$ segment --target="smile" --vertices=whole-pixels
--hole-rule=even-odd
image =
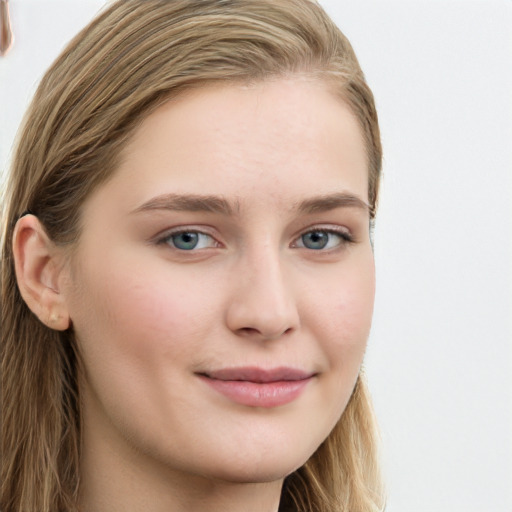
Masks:
[[[269,408],[281,406],[291,402],[298,398],[306,387],[316,374],[290,368],[279,368],[268,370],[246,367],[248,368],[230,368],[207,373],[198,374],[201,379],[212,388],[234,402],[245,406]]]

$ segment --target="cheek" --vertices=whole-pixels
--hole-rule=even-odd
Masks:
[[[354,264],[341,266],[336,272],[330,270],[330,279],[322,279],[324,286],[307,296],[308,307],[302,307],[307,314],[302,325],[309,326],[311,336],[321,348],[326,371],[321,377],[322,392],[321,397],[312,407],[316,406],[318,412],[316,417],[324,417],[327,433],[335,426],[348,403],[358,377],[365,351],[371,324],[375,288],[373,258],[372,257]]]
[[[128,437],[145,431],[147,424],[130,421],[130,411],[137,411],[139,417],[158,428],[163,417],[172,422],[162,411],[167,411],[169,403],[179,404],[183,396],[184,376],[197,357],[211,324],[213,309],[204,294],[198,302],[197,291],[183,275],[173,275],[157,264],[140,272],[132,262],[126,260],[124,264],[95,266],[81,269],[81,282],[86,283],[75,296],[73,318],[78,346],[84,365],[83,396],[86,410],[91,421],[98,423],[103,416],[97,411],[106,411],[112,422]]]
[[[111,358],[113,364],[131,359],[138,364],[157,360],[171,349],[178,358],[181,351],[189,351],[201,337],[201,332],[209,322],[213,309],[208,301],[208,296],[200,295],[191,285],[190,280],[179,274],[174,275],[155,267],[148,270],[138,271],[137,266],[126,262],[124,264],[95,266],[91,268],[84,267],[79,280],[84,284],[76,294],[73,303],[72,319],[82,350],[98,357]]]
[[[339,301],[337,305],[336,313],[338,328],[341,332],[344,340],[348,343],[360,344],[362,339],[365,344],[369,334],[373,312],[375,289],[374,280],[372,275],[367,274],[359,278],[355,276],[347,279],[344,284],[343,290],[339,294]]]
[[[331,365],[344,370],[358,369],[361,364],[370,330],[372,317],[375,291],[375,275],[373,257],[369,257],[365,260],[359,261],[357,265],[347,266],[333,278],[327,281],[322,293],[317,293],[315,297],[311,297],[309,310],[312,325],[316,326],[317,331],[316,338],[322,341],[324,350],[329,356]]]

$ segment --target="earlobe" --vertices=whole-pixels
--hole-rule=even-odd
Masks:
[[[47,326],[56,330],[64,330],[69,327],[70,321],[65,299],[60,286],[63,267],[63,252],[51,241],[42,225],[37,217],[33,215],[25,215],[17,221],[13,237],[13,248],[16,276],[21,295],[32,312]]]

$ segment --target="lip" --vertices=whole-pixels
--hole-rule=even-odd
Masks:
[[[298,398],[316,374],[293,368],[283,367],[271,369],[265,369],[254,367],[241,367],[239,368],[227,368],[199,374],[197,375],[209,386],[232,401],[245,406],[268,408],[277,407],[291,402]]]

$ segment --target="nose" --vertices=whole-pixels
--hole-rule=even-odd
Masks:
[[[227,308],[226,321],[228,328],[237,335],[258,340],[276,340],[297,330],[300,323],[300,318],[292,288],[291,275],[286,281],[282,268],[279,255],[272,250],[268,249],[258,257],[249,257],[244,261],[240,261],[235,274],[230,302]]]

